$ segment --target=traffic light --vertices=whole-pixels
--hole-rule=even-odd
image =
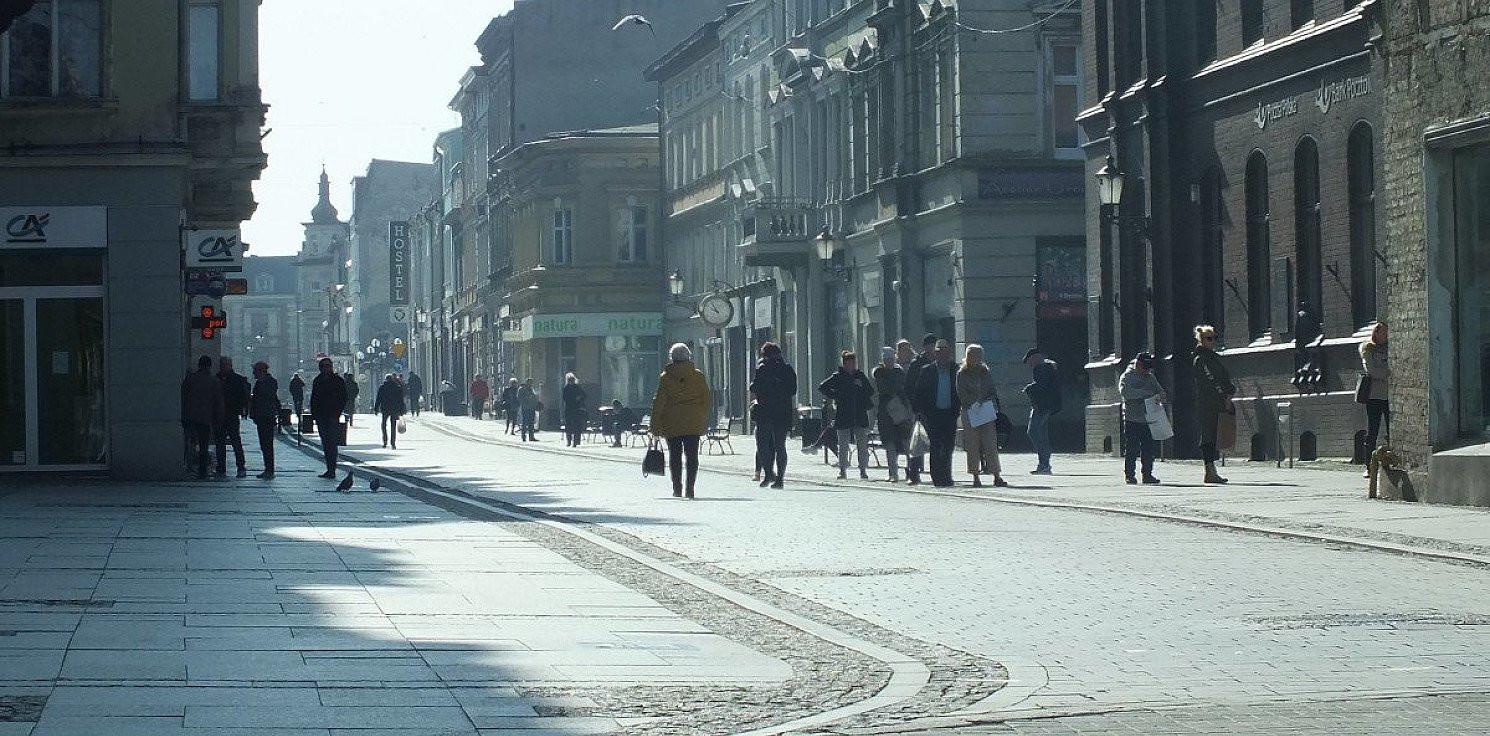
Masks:
[[[193,317],[191,321],[191,328],[199,330],[201,338],[206,340],[215,339],[217,331],[227,328],[227,315],[225,310],[219,310],[212,306],[201,306],[199,316]]]

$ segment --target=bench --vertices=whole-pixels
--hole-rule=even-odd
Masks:
[[[715,427],[708,430],[705,436],[707,454],[727,454],[732,455],[736,454],[730,441],[730,435],[728,421],[724,427]],[[716,448],[718,452],[714,452]]]

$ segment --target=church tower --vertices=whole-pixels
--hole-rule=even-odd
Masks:
[[[319,198],[311,213],[311,221],[303,223],[304,237],[297,259],[300,311],[300,362],[297,367],[308,378],[315,371],[316,355],[322,353],[336,359],[338,371],[349,370],[352,358],[346,335],[348,296],[346,281],[350,225],[340,219],[338,211],[331,201],[329,177],[323,166],[319,181]]]

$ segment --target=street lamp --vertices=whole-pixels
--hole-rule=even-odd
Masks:
[[[1129,226],[1141,236],[1147,237],[1149,218],[1144,214],[1125,214],[1121,211],[1126,177],[1118,168],[1113,156],[1109,155],[1103,166],[1095,175],[1103,219],[1120,227]]]
[[[848,282],[851,278],[849,268],[832,265],[832,261],[837,253],[842,242],[841,238],[831,232],[829,228],[825,226],[818,236],[813,241],[824,271],[834,277]]]
[[[684,281],[679,270],[675,270],[668,278],[668,291],[675,301],[684,293]]]

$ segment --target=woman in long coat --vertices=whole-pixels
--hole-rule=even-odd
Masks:
[[[1228,481],[1217,473],[1215,464],[1219,457],[1217,442],[1218,425],[1222,413],[1234,414],[1233,395],[1237,392],[1225,365],[1216,351],[1217,335],[1216,329],[1209,325],[1198,325],[1194,331],[1197,345],[1194,351],[1193,364],[1197,395],[1197,403],[1201,432],[1200,448],[1205,465],[1204,482],[1210,484],[1223,484]]]
[[[676,343],[670,349],[671,362],[660,376],[652,407],[651,430],[654,435],[664,438],[668,447],[668,455],[674,497],[693,499],[698,468],[698,456],[700,439],[707,432],[711,407],[711,396],[706,377],[693,365],[691,352],[685,343]],[[686,456],[686,484],[683,473]]]
[[[880,439],[887,456],[889,482],[899,482],[899,456],[907,452],[914,420],[906,390],[906,372],[896,361],[896,352],[894,348],[882,347],[882,362],[874,368],[871,374],[877,395],[876,422]],[[891,412],[891,406],[898,402],[901,419],[907,420],[897,424]]]

